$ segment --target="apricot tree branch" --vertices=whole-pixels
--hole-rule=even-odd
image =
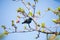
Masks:
[[[22,0],[21,1],[29,11],[31,9],[29,8],[28,7],[24,1]]]
[[[60,35],[60,32],[45,32],[47,31],[42,32],[41,30],[32,29],[34,30],[25,31],[13,32],[9,32],[12,33],[20,33],[29,32],[38,31],[42,33],[49,34],[55,34]]]
[[[40,33],[39,30],[36,38],[36,39],[39,38]]]

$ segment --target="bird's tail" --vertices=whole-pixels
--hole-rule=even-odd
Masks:
[[[21,23],[24,24],[24,22]]]

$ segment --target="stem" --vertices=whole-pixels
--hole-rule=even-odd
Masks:
[[[17,32],[17,28],[15,24],[14,26],[15,30],[15,32]]]
[[[36,38],[36,39],[39,38],[40,33],[39,30]]]
[[[33,7],[34,13],[35,14],[36,7],[36,3],[35,1],[35,6]]]
[[[33,20],[34,24],[35,22],[36,28],[37,30],[37,26],[38,26],[34,19]]]
[[[47,40],[48,40],[48,34],[46,34],[46,36]]]

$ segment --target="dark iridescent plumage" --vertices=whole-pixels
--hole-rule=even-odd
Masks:
[[[21,23],[24,24],[25,23],[30,24],[32,20],[32,18],[28,18],[30,19],[27,19],[23,22]]]

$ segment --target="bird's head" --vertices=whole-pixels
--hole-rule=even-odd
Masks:
[[[30,18],[28,19],[32,20],[34,19]]]

